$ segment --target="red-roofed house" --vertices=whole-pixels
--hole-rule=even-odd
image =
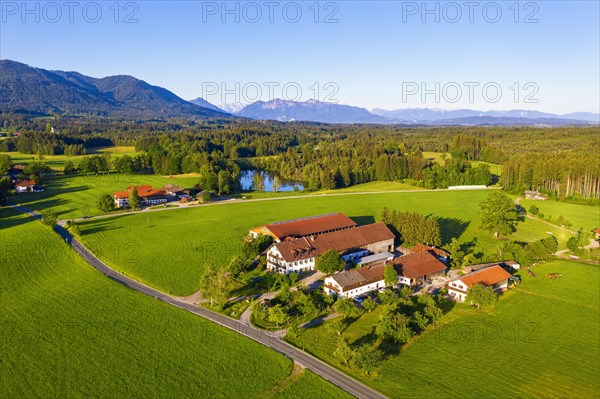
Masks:
[[[133,191],[134,187],[137,190],[140,201],[140,205],[145,206],[150,205],[154,205],[168,202],[168,193],[163,189],[156,189],[149,185],[144,186],[132,186],[127,188],[127,191],[115,192],[113,196],[116,206],[122,208],[129,206],[129,194]]]
[[[31,180],[17,180],[14,184],[15,189],[17,193],[23,193],[35,191],[36,192],[43,191],[43,189],[39,188],[36,187],[36,185],[35,181]]]
[[[593,230],[594,235],[595,233],[595,238],[598,239],[600,239],[600,227]]]
[[[499,265],[496,265],[473,272],[451,281],[448,284],[448,294],[454,299],[461,302],[465,300],[469,288],[476,284],[481,284],[487,287],[492,287],[494,291],[498,292],[507,289],[508,285],[508,281],[511,276],[511,274],[506,271]]]

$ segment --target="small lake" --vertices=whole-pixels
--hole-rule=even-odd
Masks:
[[[253,189],[253,181],[254,175],[259,172],[256,170],[247,170],[241,172],[240,183],[243,191],[249,191]],[[294,191],[295,188],[301,192],[304,188],[302,182],[296,182],[283,179],[280,178],[281,184],[277,192],[289,192]],[[273,180],[276,175],[266,172],[262,172],[264,180],[265,190],[267,192],[273,192]]]

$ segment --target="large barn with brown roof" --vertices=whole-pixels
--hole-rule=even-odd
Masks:
[[[271,270],[286,274],[292,272],[297,272],[314,270],[316,257],[331,249],[336,250],[345,261],[357,261],[361,258],[370,254],[393,250],[394,244],[394,235],[384,223],[376,223],[368,225],[344,229],[317,235],[304,236],[300,238],[283,240],[272,245],[267,252],[267,267]]]
[[[352,228],[358,224],[341,212],[328,214],[308,217],[268,224],[263,226],[257,227],[250,230],[250,236],[255,238],[261,235],[270,235],[277,242],[290,238],[300,238],[313,235],[317,235]]]

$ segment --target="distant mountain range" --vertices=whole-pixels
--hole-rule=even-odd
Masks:
[[[161,87],[151,85],[143,81],[130,76],[112,76],[99,79],[83,75],[76,72],[50,71],[33,67],[9,60],[0,60],[0,111],[34,113],[43,115],[64,114],[81,114],[99,116],[111,116],[139,118],[186,117],[215,118],[231,118],[229,115],[218,109],[211,109],[193,104],[180,98],[173,93]]]
[[[480,111],[468,109],[450,110],[445,110],[425,108],[414,108],[391,110],[385,110],[377,108],[371,111],[371,113],[392,119],[410,122],[421,122],[446,121],[454,119],[491,117],[504,119],[508,118],[529,119],[561,119],[593,122],[600,123],[600,114],[588,113],[584,112],[561,115],[528,110],[490,111]]]
[[[365,123],[388,124],[433,125],[510,125],[521,126],[526,125],[555,126],[600,123],[600,114],[586,113],[575,113],[562,115],[526,110],[494,111],[480,111],[467,109],[453,110],[445,110],[420,108],[391,110],[375,109],[370,112],[363,108],[311,100],[304,102],[297,102],[286,100],[277,99],[267,102],[259,101],[246,106],[239,111],[227,110],[234,115],[242,116],[254,119],[273,120],[288,122],[293,121],[306,121],[328,123]]]
[[[263,120],[272,120],[284,122],[301,121],[328,123],[369,124],[438,125],[528,125],[551,126],[600,124],[600,114],[582,112],[560,115],[528,110],[493,111],[479,111],[467,109],[447,110],[420,108],[389,110],[377,109],[370,111],[361,107],[311,100],[300,102],[278,99],[265,102],[259,101],[245,106],[239,103],[214,105],[202,98],[186,101],[164,88],[152,85],[131,76],[111,76],[103,78],[94,78],[75,72],[51,71],[33,67],[11,60],[0,60],[0,112],[17,112],[38,115],[48,115],[61,114],[154,119],[174,117],[233,120],[235,116]]]
[[[371,114],[368,110],[359,107],[323,102],[315,100],[309,100],[305,102],[297,102],[286,100],[277,99],[267,102],[259,101],[245,107],[235,114],[237,115],[255,119],[268,119],[286,122],[293,121],[310,121],[328,123],[389,123],[388,118]]]

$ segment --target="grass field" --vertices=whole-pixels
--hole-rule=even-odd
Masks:
[[[444,317],[438,327],[430,329],[410,342],[399,354],[385,361],[373,378],[341,367],[392,398],[415,397],[451,397],[474,398],[501,396],[519,398],[597,398],[600,393],[600,385],[597,374],[600,357],[600,300],[599,295],[600,267],[564,261],[554,261],[535,267],[537,277],[533,278],[523,273],[523,283],[516,289],[504,295],[492,309],[479,311],[460,303]],[[294,343],[300,347],[327,361],[337,365],[332,356],[338,338],[323,324],[305,331]],[[366,314],[348,327],[344,334],[351,344],[370,333],[378,316],[377,310],[370,314]],[[560,272],[563,276],[556,280],[545,279],[545,273]]]
[[[272,398],[279,399],[311,399],[315,398],[340,399],[351,399],[355,397],[341,390],[327,382],[309,370],[304,370],[300,377],[292,383],[286,386],[280,391],[275,394]],[[266,395],[260,398],[263,399],[269,399],[271,396]]]
[[[0,332],[1,336],[0,391],[6,398],[37,397],[115,397],[248,398],[263,397],[288,378],[292,370],[292,362],[273,351],[239,335],[179,309],[140,294],[108,279],[87,265],[55,234],[39,222],[8,209],[0,209],[0,237],[1,251],[0,286],[2,294],[0,305]],[[344,398],[344,392],[317,377],[304,376],[288,386],[290,392],[314,392],[321,389],[332,393],[332,397]]]
[[[197,178],[191,177],[176,179],[153,175],[139,175],[112,174],[108,175],[97,175],[47,178],[43,183],[46,191],[39,193],[30,193],[17,195],[9,198],[9,202],[15,204],[19,203],[35,210],[51,208],[56,211],[60,219],[68,219],[86,216],[93,216],[103,214],[96,206],[97,199],[103,194],[111,194],[117,191],[125,190],[127,186],[140,185],[151,185],[155,187],[162,187],[168,183],[172,183],[181,186],[192,187],[198,182]]]
[[[478,237],[476,252],[495,253],[500,242],[492,238],[490,233],[480,230],[480,220],[478,204],[489,195],[490,191],[416,191],[405,193],[352,194],[337,196],[323,196],[233,203],[153,212],[87,221],[80,223],[83,238],[89,248],[117,269],[137,279],[167,292],[179,295],[188,295],[197,290],[198,281],[204,262],[209,260],[224,266],[238,250],[249,229],[267,223],[295,218],[340,211],[355,219],[360,224],[372,223],[378,218],[384,206],[394,209],[431,214],[441,217],[444,242],[449,242],[453,235],[466,242]],[[519,224],[517,232],[509,237],[514,240],[530,241],[546,237],[548,232],[554,233],[563,245],[569,235],[559,229],[528,219]]]
[[[543,201],[539,201],[522,199],[520,203],[527,211],[533,205],[539,208],[540,212],[547,218],[551,216],[553,220],[562,215],[564,218],[572,223],[571,230],[576,230],[582,227],[587,231],[600,227],[600,206],[567,203],[551,200]]]
[[[430,160],[436,163],[441,164],[444,162],[443,157],[444,153],[446,155],[446,159],[450,159],[452,158],[450,153],[427,152],[423,152],[423,157],[428,160]],[[494,175],[501,176],[502,172],[502,165],[479,161],[471,161],[471,166],[475,167],[482,164],[488,165],[490,168],[490,172]]]
[[[406,183],[382,181],[374,181],[344,188],[332,190],[321,190],[313,192],[306,191],[274,192],[244,192],[236,194],[232,197],[240,198],[244,197],[248,199],[279,198],[284,197],[293,197],[310,195],[333,194],[353,193],[364,192],[377,192],[407,190],[423,190],[423,188]]]
[[[112,147],[103,147],[87,148],[87,155],[94,155],[108,153],[113,157],[117,157],[125,155],[132,156],[138,154],[133,146],[116,146]],[[44,155],[43,158],[46,165],[55,170],[62,171],[64,167],[65,162],[70,161],[76,166],[80,163],[84,155],[78,156],[54,155]],[[38,156],[34,154],[25,154],[17,152],[0,152],[11,157],[14,163],[19,164],[25,164],[38,160]]]

